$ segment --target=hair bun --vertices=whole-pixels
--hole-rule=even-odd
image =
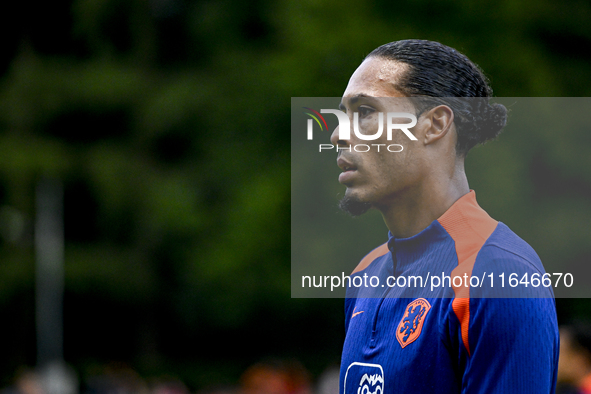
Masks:
[[[463,98],[457,98],[447,99],[454,110],[458,124],[458,134],[463,142],[464,152],[479,144],[483,144],[488,141],[495,139],[500,133],[507,123],[507,110],[505,106],[501,104],[489,102],[490,97],[467,97]]]
[[[477,128],[480,129],[482,137],[481,143],[491,140],[497,137],[501,131],[505,126],[507,122],[507,110],[504,105],[497,103],[486,103],[483,109],[483,112],[480,118],[480,123]]]

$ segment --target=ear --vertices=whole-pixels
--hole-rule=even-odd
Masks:
[[[428,123],[427,124],[427,129],[424,135],[424,141],[425,145],[429,145],[438,141],[442,138],[452,129],[454,118],[454,114],[452,109],[444,104],[433,108],[423,115]]]

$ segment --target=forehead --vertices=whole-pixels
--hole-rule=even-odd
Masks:
[[[400,62],[379,57],[372,57],[364,60],[351,77],[343,96],[344,98],[358,96],[383,97],[405,97],[405,95],[395,88],[403,75],[408,70],[408,65]]]

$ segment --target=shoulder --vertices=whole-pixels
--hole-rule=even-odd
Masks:
[[[531,246],[501,222],[481,248],[475,260],[472,275],[480,278],[484,282],[477,288],[471,289],[471,294],[476,298],[553,298],[554,296],[550,281],[539,257]]]
[[[504,224],[500,221],[495,230],[483,245],[476,259],[476,264],[492,269],[513,268],[525,272],[529,271],[536,272],[543,274],[545,270],[539,257],[532,247]]]

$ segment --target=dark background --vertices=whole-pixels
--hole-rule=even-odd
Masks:
[[[312,1],[60,0],[9,2],[1,13],[3,48],[0,58],[0,287],[1,336],[0,383],[8,386],[21,368],[36,365],[34,310],[34,262],[33,235],[35,185],[44,177],[59,179],[64,187],[65,252],[64,357],[83,380],[102,365],[121,362],[145,377],[166,375],[180,378],[192,391],[219,384],[234,386],[247,366],[269,357],[299,360],[315,377],[331,363],[338,363],[343,335],[342,300],[290,299],[290,97],[340,96],[352,72],[368,52],[386,42],[407,38],[433,39],[460,50],[484,69],[497,96],[591,96],[591,4],[583,1],[397,1]],[[470,176],[477,179],[494,165],[514,176],[493,181],[517,198],[515,212],[525,218],[515,230],[520,234],[535,230],[536,222],[527,220],[533,200],[550,210],[560,207],[549,220],[556,221],[557,253],[568,252],[568,260],[589,264],[589,202],[591,198],[591,135],[587,129],[556,131],[555,137],[525,141],[525,151],[510,152],[512,160],[484,154]],[[560,321],[591,314],[589,300],[557,300]],[[495,209],[494,200],[481,205]]]

